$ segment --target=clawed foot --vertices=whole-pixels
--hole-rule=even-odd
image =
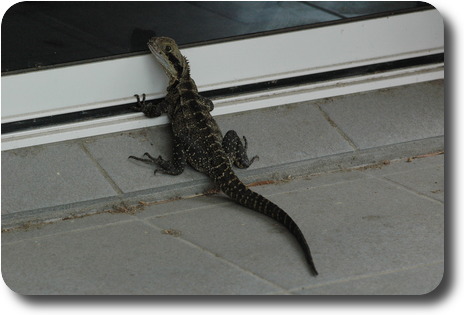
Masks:
[[[249,167],[255,160],[259,160],[259,156],[257,155],[253,156],[249,162],[247,167]],[[246,152],[248,148],[248,145],[247,140],[245,136],[243,136],[244,146],[244,151]]]
[[[141,97],[137,94],[133,95],[135,96],[137,100],[137,104],[136,105],[131,107],[132,110],[139,112],[143,112],[146,116],[151,118],[155,117],[159,117],[162,113],[166,112],[166,103],[163,101],[155,103],[151,102],[146,103],[146,94],[142,94],[142,99],[139,98]]]
[[[259,160],[259,156],[258,155],[254,155],[256,156],[252,157],[249,163],[250,166],[255,160]]]
[[[137,160],[142,161],[149,164],[155,164],[157,163],[157,159],[153,157],[148,153],[147,152],[142,155],[148,157],[148,159],[141,158],[134,156],[130,156],[128,157]],[[161,158],[161,157],[162,156],[158,157]]]
[[[259,160],[259,156],[257,155],[253,156],[249,162],[248,166],[250,166],[255,160]],[[245,136],[243,136],[244,146],[245,153],[247,151],[248,147],[248,145],[247,140]]]
[[[132,110],[135,111],[139,112],[143,112],[143,111],[146,106],[146,95],[144,92],[142,95],[142,100],[140,100],[140,96],[137,94],[133,95],[135,96],[137,100],[137,104],[131,107]]]
[[[142,155],[147,157],[149,158],[142,158],[134,156],[130,156],[127,158],[132,159],[133,159],[144,162],[145,163],[154,165],[158,165],[164,161],[160,155],[157,159],[152,156],[147,152]],[[162,169],[155,169],[154,172],[155,175],[158,171],[164,172],[163,171]]]

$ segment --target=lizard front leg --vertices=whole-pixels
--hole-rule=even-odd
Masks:
[[[245,137],[243,137],[244,145],[234,130],[229,130],[223,138],[222,145],[232,163],[239,168],[248,168],[254,161],[260,157],[254,156],[250,161],[246,153],[247,147],[247,141]]]
[[[143,112],[146,116],[151,118],[155,117],[159,117],[162,114],[167,112],[168,107],[169,103],[165,100],[164,100],[158,103],[151,103],[153,102],[146,103],[146,95],[142,93],[142,100],[140,100],[140,98],[138,94],[137,94],[133,96],[135,96],[137,100],[137,105],[132,107],[133,111]]]
[[[205,104],[209,111],[212,111],[214,108],[214,103],[209,99],[200,95],[199,94],[202,103]]]

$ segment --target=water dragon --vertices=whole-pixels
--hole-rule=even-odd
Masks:
[[[318,275],[306,239],[298,226],[290,216],[278,206],[261,195],[249,189],[234,173],[232,165],[241,168],[248,168],[258,156],[248,159],[247,152],[247,142],[245,137],[241,140],[234,130],[229,131],[223,136],[217,124],[210,113],[214,107],[213,102],[199,94],[195,83],[190,74],[190,68],[187,60],[181,53],[175,41],[167,37],[152,37],[147,44],[151,52],[162,66],[169,80],[166,97],[159,103],[146,103],[144,93],[142,99],[136,94],[137,104],[133,109],[143,113],[148,117],[157,117],[164,113],[168,114],[173,133],[173,150],[171,160],[165,160],[160,156],[156,158],[145,152],[143,159],[132,155],[130,158],[158,166],[154,173],[158,171],[172,175],[180,175],[188,162],[196,170],[209,176],[217,187],[237,203],[248,208],[266,215],[281,223],[295,236],[305,255],[309,268],[313,275]]]

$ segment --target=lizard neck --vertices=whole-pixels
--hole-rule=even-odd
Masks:
[[[198,93],[197,87],[193,79],[191,78],[190,73],[190,69],[187,60],[185,59],[184,67],[182,67],[182,72],[179,71],[177,76],[170,76],[170,82],[169,86],[168,91],[172,90],[173,91],[177,90],[178,93],[181,94],[188,92]]]
[[[186,58],[182,56],[182,60],[180,60],[174,57],[169,56],[169,61],[173,67],[176,71],[174,73],[167,71],[166,72],[169,78],[169,85],[171,86],[175,85],[180,82],[185,81],[191,80],[190,73],[190,68],[188,62]]]

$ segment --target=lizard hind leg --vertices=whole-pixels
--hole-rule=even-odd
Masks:
[[[225,135],[222,142],[223,147],[230,159],[238,168],[247,168],[257,159],[260,157],[256,156],[252,157],[251,160],[248,157],[246,152],[247,148],[247,141],[245,137],[243,137],[244,142],[243,144],[241,140],[237,134],[234,130],[229,130]]]
[[[178,175],[182,173],[186,165],[185,156],[183,149],[179,142],[175,141],[175,145],[173,151],[172,160],[165,160],[160,156],[156,158],[152,156],[148,153],[143,154],[148,158],[141,158],[133,156],[129,156],[129,158],[144,162],[148,164],[153,164],[161,168],[155,170],[154,173],[160,172],[165,173],[171,175]]]
[[[165,173],[171,175],[178,175],[182,173],[184,169],[185,163],[176,163],[176,161],[165,160],[160,156],[156,158],[152,156],[148,153],[146,152],[143,156],[149,157],[147,158],[142,158],[134,156],[129,156],[129,158],[144,162],[144,163],[151,164],[161,167],[160,168],[154,170],[155,175],[158,172]]]

